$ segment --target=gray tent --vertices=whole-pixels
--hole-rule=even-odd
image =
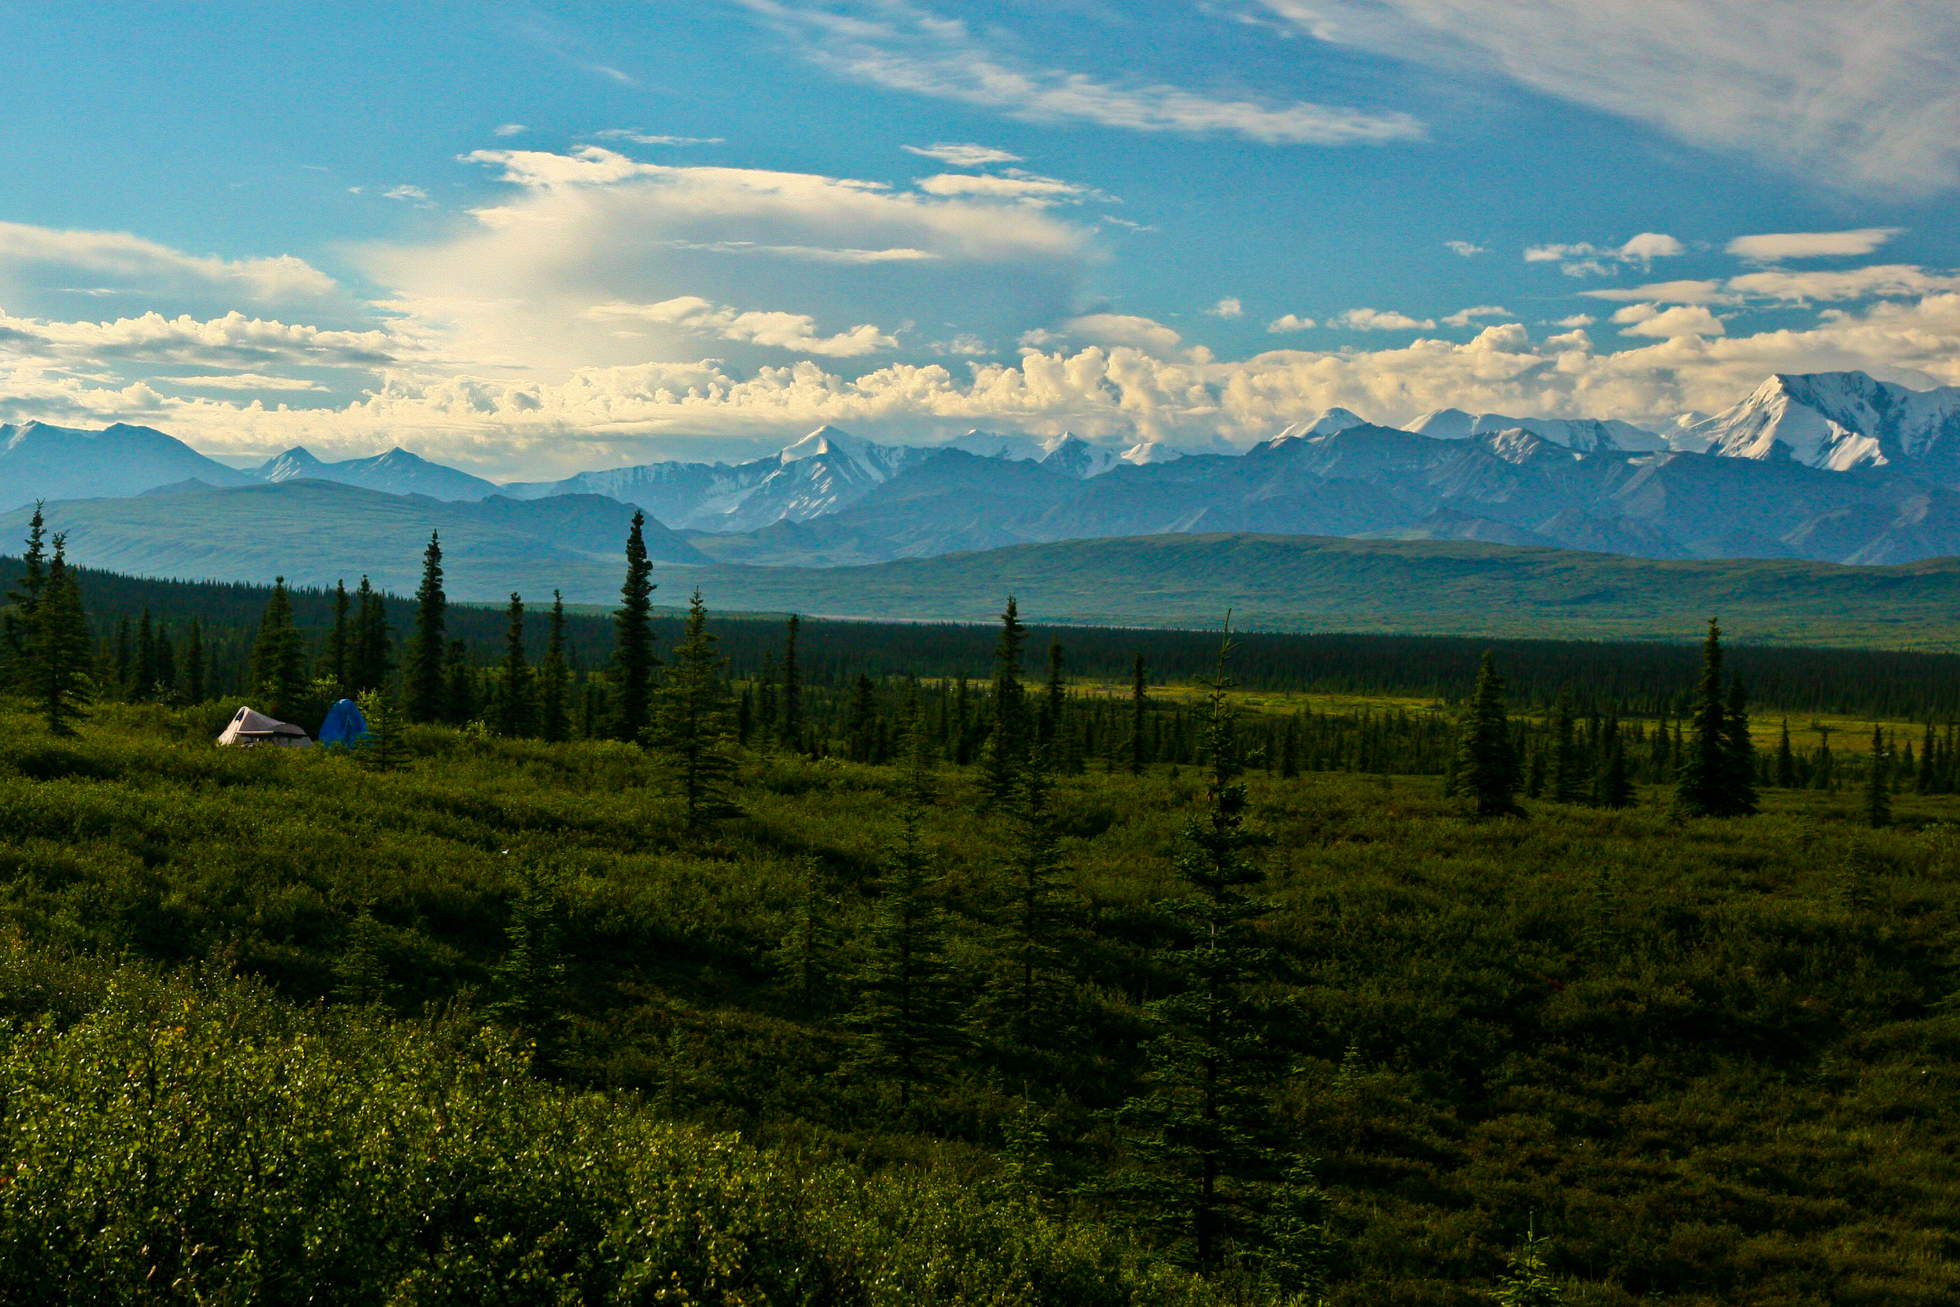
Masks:
[[[310,747],[313,742],[302,728],[270,718],[242,705],[217,741],[218,745],[248,747],[262,745],[296,748]]]

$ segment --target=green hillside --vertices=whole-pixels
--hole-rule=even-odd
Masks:
[[[1246,629],[1569,638],[1683,639],[1714,613],[1752,641],[1948,650],[1960,642],[1960,561],[1948,559],[1885,567],[1858,567],[1790,560],[1667,561],[1467,542],[1393,541],[1235,534],[1163,536],[1060,542],[837,569],[662,568],[659,578],[674,590],[701,584],[711,605],[724,609],[794,609],[822,615],[915,620],[988,621],[1004,593],[1014,592],[1031,619],[1139,626],[1214,626],[1228,607]]]

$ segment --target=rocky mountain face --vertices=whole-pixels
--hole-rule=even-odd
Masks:
[[[0,424],[0,511],[37,501],[131,496],[161,485],[195,479],[211,486],[249,485],[252,477],[200,454],[182,442],[154,428],[117,424],[95,431],[31,422],[20,425]]]
[[[737,464],[658,463],[501,487],[397,449],[373,458],[326,464],[296,448],[248,474],[227,468],[150,428],[0,427],[0,502],[138,493],[168,483],[211,486],[327,481],[451,502],[524,503],[597,498],[640,508],[704,555],[732,563],[837,565],[1071,539],[1175,533],[1237,532],[1491,541],[1672,558],[1756,557],[1885,564],[1960,553],[1960,387],[1918,392],[1855,372],[1773,377],[1716,416],[1687,415],[1658,432],[1613,420],[1532,418],[1446,409],[1424,415],[1408,430],[1379,426],[1338,407],[1286,428],[1242,455],[1189,454],[1149,441],[1122,450],[1067,434],[1046,438],[975,430],[933,449],[875,443],[826,425],[770,456]],[[600,520],[585,509],[565,523]]]
[[[295,479],[326,480],[394,494],[419,494],[446,501],[479,500],[500,492],[495,483],[420,457],[398,447],[375,457],[324,463],[302,447],[294,447],[249,473],[263,482],[278,483]]]

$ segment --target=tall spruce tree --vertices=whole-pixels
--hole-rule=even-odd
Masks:
[[[31,696],[51,735],[74,736],[75,723],[86,716],[85,706],[96,690],[90,675],[92,641],[78,583],[65,558],[65,533],[52,536],[53,551],[33,607],[26,652]]]
[[[1182,934],[1182,944],[1165,959],[1182,983],[1178,991],[1147,1006],[1159,1033],[1146,1045],[1148,1092],[1127,1102],[1119,1115],[1129,1127],[1131,1150],[1147,1168],[1123,1183],[1148,1219],[1167,1230],[1202,1272],[1215,1271],[1234,1241],[1253,1229],[1268,1169],[1272,1089],[1285,1068],[1256,995],[1273,968],[1271,952],[1257,943],[1256,926],[1272,906],[1254,893],[1265,877],[1252,856],[1269,838],[1245,826],[1249,802],[1240,774],[1231,696],[1229,626],[1215,674],[1207,682],[1206,752],[1210,761],[1205,807],[1186,827],[1175,869],[1188,891],[1164,906]]]
[[[1749,717],[1747,691],[1739,676],[1733,676],[1730,683],[1728,701],[1724,719],[1724,816],[1755,816],[1759,807],[1756,782],[1756,762]]]
[[[1866,790],[1866,809],[1868,822],[1871,827],[1878,828],[1890,825],[1891,816],[1890,779],[1891,761],[1883,728],[1875,725],[1873,732]]]
[[[852,762],[867,763],[873,761],[874,748],[879,717],[875,694],[875,684],[867,673],[860,672],[854,682],[852,700],[845,726],[846,742],[846,755]]]
[[[38,500],[31,518],[23,552],[21,573],[15,585],[5,596],[7,607],[0,615],[0,675],[17,684],[25,684],[33,674],[28,649],[34,635],[34,609],[45,588],[48,565],[45,540],[44,505]]]
[[[501,665],[496,704],[496,721],[498,733],[506,738],[520,738],[531,734],[533,715],[533,694],[532,677],[524,643],[524,606],[520,593],[512,592],[507,612],[506,654]]]
[[[454,726],[464,726],[476,720],[479,704],[477,677],[471,662],[466,642],[460,639],[450,640],[445,651],[443,690],[440,720]]]
[[[991,729],[986,748],[984,785],[991,801],[1001,804],[1011,800],[1029,760],[1029,714],[1021,658],[1028,630],[1019,622],[1017,601],[1010,594],[1001,617],[1001,633],[996,648],[991,700],[992,714]]]
[[[800,616],[792,613],[786,622],[782,672],[780,726],[781,739],[785,748],[793,751],[800,747],[802,723],[802,686],[798,649],[800,629]]]
[[[193,704],[204,703],[209,696],[207,655],[205,651],[200,619],[193,617],[187,638],[185,656],[185,693],[187,701]]]
[[[416,625],[404,661],[402,684],[404,713],[411,721],[425,724],[444,720],[446,703],[445,658],[447,650],[446,600],[439,534],[433,530],[425,552],[422,577],[417,593]]]
[[[283,576],[277,578],[259,627],[252,655],[252,675],[255,690],[268,701],[268,710],[275,716],[295,711],[306,688],[307,659],[302,636],[296,625],[288,591]]]
[[[1585,803],[1591,795],[1583,755],[1576,737],[1573,702],[1570,690],[1562,690],[1556,703],[1552,722],[1554,737],[1552,760],[1553,800],[1567,804]]]
[[[338,689],[344,691],[349,684],[349,661],[353,632],[350,614],[350,599],[343,579],[337,579],[332,609],[332,627],[324,654],[322,673]]]
[[[1128,753],[1128,769],[1133,776],[1141,776],[1148,760],[1147,714],[1148,700],[1145,657],[1138,652],[1134,657],[1130,711],[1130,735]]]
[[[1797,784],[1797,772],[1795,755],[1791,743],[1787,718],[1782,721],[1780,736],[1775,765],[1776,785],[1780,788],[1788,789],[1795,788]],[[1928,729],[1930,741],[1931,728],[1929,723]]]
[[[896,1084],[901,1111],[909,1107],[919,1088],[940,1078],[956,1044],[952,978],[946,955],[944,911],[937,896],[938,876],[922,835],[923,817],[932,797],[924,732],[912,730],[901,745],[906,759],[899,836],[887,856],[860,968],[854,977],[855,1003],[847,1022],[856,1037],[850,1067]]]
[[[540,738],[550,742],[562,742],[570,738],[569,686],[566,656],[565,616],[561,592],[554,590],[554,603],[549,616],[547,650],[538,670],[537,683],[537,725]]]
[[[1636,794],[1628,771],[1617,708],[1606,719],[1602,730],[1601,741],[1602,760],[1597,781],[1597,801],[1599,806],[1610,809],[1621,809],[1631,806]]]
[[[1685,751],[1677,760],[1675,810],[1683,816],[1734,816],[1732,805],[1733,775],[1730,760],[1730,738],[1724,704],[1722,654],[1718,621],[1710,619],[1703,647],[1703,671],[1690,717],[1690,734]]]
[[[612,734],[615,739],[643,742],[649,725],[655,672],[658,662],[654,652],[655,637],[650,624],[651,595],[655,587],[651,580],[651,567],[644,541],[645,513],[635,511],[625,548],[627,570],[621,590],[621,604],[614,614],[615,646],[613,655]]]
[[[707,611],[699,588],[693,592],[681,642],[674,648],[673,661],[658,692],[655,737],[676,793],[684,802],[688,825],[696,826],[711,819],[735,815],[740,811],[732,799],[733,760],[728,752],[730,698],[723,677],[724,662],[717,650],[717,637],[707,629]]]
[[[142,610],[138,626],[134,664],[135,670],[132,680],[133,689],[132,698],[139,702],[152,700],[155,696],[157,676],[157,656],[156,633],[149,608],[145,606]]]
[[[1059,638],[1052,638],[1048,653],[1048,674],[1038,714],[1036,744],[1044,766],[1054,769],[1060,762],[1059,735],[1066,703],[1066,686],[1064,678],[1064,649]]]
[[[1478,816],[1517,815],[1520,811],[1515,799],[1520,779],[1517,755],[1508,723],[1504,698],[1505,682],[1496,669],[1492,652],[1485,652],[1471,699],[1461,723],[1454,776],[1455,792],[1473,802]]]
[[[348,656],[347,688],[356,693],[383,688],[393,668],[392,636],[387,617],[385,601],[372,587],[368,577],[364,575],[355,597],[356,606]]]
[[[1005,1030],[1010,1046],[1023,1054],[1056,1051],[1069,1014],[1069,991],[1063,963],[1066,882],[1051,800],[1051,780],[1043,768],[1031,767],[1025,771],[1010,811],[1009,862],[1005,881],[1003,979],[997,1007],[1005,1007]]]

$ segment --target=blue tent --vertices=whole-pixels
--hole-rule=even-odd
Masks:
[[[332,705],[317,735],[318,744],[330,746],[355,747],[364,741],[368,729],[364,718],[356,704],[351,700],[343,698]]]

